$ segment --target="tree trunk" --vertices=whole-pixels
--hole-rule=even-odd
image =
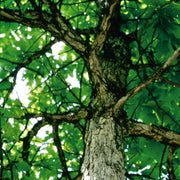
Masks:
[[[105,83],[103,79],[104,86],[107,90],[100,92],[95,89],[93,91],[91,104],[92,114],[91,112],[92,117],[88,120],[86,125],[85,144],[84,160],[81,169],[83,175],[82,179],[87,180],[99,180],[103,179],[110,180],[125,180],[125,171],[123,151],[123,124],[119,124],[121,118],[123,123],[126,118],[126,114],[121,110],[118,117],[114,117],[113,111],[113,107],[119,98],[123,96],[126,92],[126,80],[128,75],[128,71],[130,66],[130,53],[127,45],[127,41],[124,39],[124,35],[118,33],[112,34],[107,40],[105,45],[104,45],[102,57],[99,57],[99,60],[105,81]]]
[[[92,67],[90,67],[91,72],[94,72],[96,66],[100,66],[100,68],[97,68],[101,74],[101,80],[97,82],[95,78],[91,77],[93,84],[95,81],[95,86],[93,86],[92,97],[90,107],[92,112],[91,115],[92,117],[88,120],[86,124],[85,145],[84,159],[81,168],[82,175],[82,179],[87,180],[125,180],[125,173],[123,141],[123,124],[119,122],[125,122],[126,116],[123,110],[120,110],[118,116],[114,117],[113,106],[117,103],[118,99],[125,95],[126,91],[126,82],[128,74],[129,69],[131,64],[130,57],[129,40],[125,34],[120,32],[120,28],[119,5],[118,5],[115,11],[114,9],[115,14],[111,20],[111,26],[107,35],[106,41],[100,54],[93,55],[88,58],[93,58],[88,61],[90,62],[95,62]],[[100,74],[97,74],[98,79]]]
[[[123,146],[122,129],[120,124],[113,118],[113,114],[111,110],[105,112],[99,116],[98,114],[92,118],[87,122],[85,142],[86,143],[85,150],[85,154],[84,161],[82,167],[83,178],[81,179],[88,180],[100,180],[104,179],[109,180],[125,180],[125,169],[124,165]]]

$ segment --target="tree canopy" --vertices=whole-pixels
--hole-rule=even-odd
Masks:
[[[114,43],[108,41],[106,51],[104,51],[105,43],[109,36],[108,32],[113,33],[110,28],[114,14],[118,12],[120,24],[118,28],[120,36],[126,37],[118,43],[125,42],[130,49],[128,70],[128,74],[125,78],[126,84],[120,83],[116,88],[123,86],[126,90],[121,92],[122,96],[117,96],[118,100],[105,110],[112,108],[115,116],[123,109],[126,114],[120,122],[123,128],[122,132],[124,145],[125,170],[127,179],[180,179],[180,121],[180,65],[179,61],[180,49],[180,1],[176,0],[114,0],[108,1],[101,7],[103,1],[83,0],[0,0],[0,137],[0,179],[72,179],[80,175],[80,167],[84,158],[84,140],[87,129],[86,124],[93,112],[90,104],[96,88],[102,94],[105,70],[101,71],[103,64],[97,57],[104,57],[113,58],[109,52],[110,46],[114,47]],[[112,92],[117,81],[112,80],[110,84]],[[124,53],[122,49],[114,53]],[[116,9],[119,4],[120,8]]]

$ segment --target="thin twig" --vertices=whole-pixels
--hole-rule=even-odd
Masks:
[[[123,107],[127,100],[128,100],[133,97],[133,96],[137,94],[144,89],[150,84],[154,82],[155,80],[160,79],[161,79],[162,76],[165,72],[171,65],[176,59],[180,54],[180,48],[178,48],[173,54],[172,56],[168,58],[168,59],[164,64],[164,65],[157,70],[154,74],[150,76],[145,80],[138,85],[136,86],[131,90],[124,96],[118,100],[118,101],[115,105],[113,111],[114,109],[115,116],[119,114],[117,113],[121,111],[119,110]]]

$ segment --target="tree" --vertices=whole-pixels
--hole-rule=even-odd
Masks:
[[[180,179],[180,131],[180,120],[179,59],[180,51],[179,46],[180,30],[179,26],[180,4],[178,0],[105,0],[60,0],[0,0],[0,103],[0,160],[0,179],[92,179],[114,179]],[[25,102],[23,94],[15,95],[19,75],[28,88],[28,98]],[[57,58],[54,53],[54,46],[58,47],[59,53]]]

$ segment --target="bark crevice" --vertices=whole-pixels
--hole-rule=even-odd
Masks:
[[[104,179],[105,176],[106,178],[107,179],[111,179],[116,180],[121,179],[125,179],[124,157],[123,154],[123,147],[122,128],[119,123],[116,122],[112,116],[112,110],[111,112],[107,111],[103,115],[94,117],[90,119],[87,123],[86,135],[85,136],[86,143],[85,154],[85,158],[81,169],[83,174],[83,179],[89,178],[92,179]]]

